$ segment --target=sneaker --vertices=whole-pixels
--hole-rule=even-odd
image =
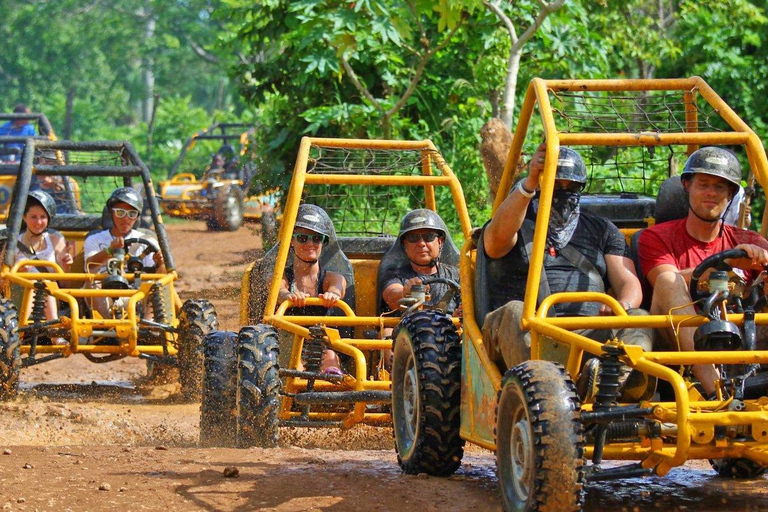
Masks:
[[[577,393],[582,403],[589,403],[593,402],[598,390],[600,367],[600,360],[595,357],[588,360],[584,365],[576,383]]]

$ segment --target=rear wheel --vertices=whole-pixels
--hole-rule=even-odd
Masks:
[[[746,458],[726,458],[724,459],[710,459],[710,463],[713,469],[717,472],[719,476],[738,479],[745,479],[754,478],[763,475],[768,468],[758,463]]]
[[[210,229],[229,231],[236,231],[241,226],[243,219],[243,197],[241,189],[235,186],[225,185],[219,189],[213,205],[213,217],[209,220],[208,225]]]
[[[179,377],[182,394],[188,399],[194,401],[200,400],[202,391],[203,359],[203,341],[206,335],[216,330],[218,326],[217,316],[212,304],[206,300],[189,300],[182,305],[179,317],[178,350],[178,357]]]
[[[561,365],[546,361],[534,360],[525,362],[507,371],[503,380],[497,406],[496,445],[497,474],[505,510],[518,511],[551,510],[580,510],[583,503],[584,470],[583,453],[583,427],[579,420],[580,407],[573,382]]]
[[[275,245],[278,234],[278,224],[274,212],[266,212],[262,214],[260,222],[261,224],[261,231],[262,247],[264,251],[267,251]]]
[[[18,316],[16,308],[9,299],[0,298],[0,401],[6,401],[15,398],[18,392],[19,378],[21,366],[20,345],[20,339],[18,331]]]
[[[438,476],[447,476],[458,470],[463,454],[464,441],[459,434],[460,428],[461,354],[460,339],[449,316],[433,311],[419,311],[402,319],[395,332],[393,369],[392,374],[392,410],[395,444],[399,464],[403,471],[410,474],[425,473]]]
[[[239,447],[244,448],[253,446],[266,447],[275,447],[278,441],[278,416],[280,404],[280,393],[282,385],[279,377],[278,358],[278,340],[277,333],[273,327],[261,324],[254,326],[243,327],[238,336],[238,354],[237,441]]]
[[[200,428],[200,444],[207,447],[216,446],[234,446],[236,442],[237,418],[237,355],[236,351],[237,339],[237,334],[230,331],[218,331],[208,334],[204,339],[203,345],[204,357],[204,368],[202,390]]]

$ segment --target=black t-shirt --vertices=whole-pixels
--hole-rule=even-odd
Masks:
[[[595,267],[603,281],[604,289],[609,288],[605,255],[628,256],[625,238],[614,224],[605,219],[581,212],[578,224],[568,245],[578,251]],[[527,281],[529,257],[525,255],[523,236],[518,236],[516,244],[508,254],[496,260],[489,258],[489,283],[495,283],[490,292],[492,310],[500,307],[512,300],[523,300]],[[570,291],[603,291],[570,261],[558,252],[554,257],[547,251],[544,256],[544,267],[551,293]],[[566,303],[554,305],[557,316],[593,316],[598,314],[600,305],[596,303]]]
[[[442,264],[438,264],[436,274],[419,274],[409,265],[397,268],[390,269],[386,271],[383,277],[383,284],[382,291],[392,284],[398,283],[404,286],[407,280],[416,277],[423,279],[436,277],[449,279],[459,282],[459,271],[457,267],[450,265]],[[433,305],[449,291],[450,287],[443,283],[430,284],[429,292],[431,297],[427,304]],[[455,294],[448,307],[446,313],[451,314],[458,308],[461,299],[460,292]],[[385,312],[392,311],[381,297],[381,311]]]
[[[296,307],[289,309],[286,313],[287,316],[323,316],[328,314],[329,309],[322,306],[305,306],[303,307]],[[285,267],[284,277],[288,283],[288,290],[292,292],[296,291],[294,270],[292,266]],[[316,297],[323,293],[323,285],[326,275],[326,271],[321,266],[318,276],[316,293],[311,296]]]

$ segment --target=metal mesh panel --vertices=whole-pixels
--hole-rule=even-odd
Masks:
[[[396,235],[402,218],[407,211],[425,206],[425,194],[422,186],[378,185],[325,185],[306,184],[302,202],[315,204],[326,210],[333,220],[339,236],[363,236]],[[349,175],[364,176],[420,176],[426,166],[434,166],[439,160],[437,153],[423,150],[353,149],[312,146],[307,168],[307,174]]]

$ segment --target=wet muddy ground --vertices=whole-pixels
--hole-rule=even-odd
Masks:
[[[449,478],[404,475],[398,470],[390,428],[359,427],[349,431],[281,429],[281,446],[275,450],[197,448],[199,405],[178,400],[176,384],[153,385],[145,381],[145,363],[131,358],[99,366],[78,356],[22,370],[22,394],[13,402],[0,404],[0,507],[4,510],[122,510],[222,510],[319,511],[323,510],[428,511],[501,510],[492,454],[479,448],[469,447],[459,471]],[[636,479],[591,484],[587,490],[585,510],[638,511],[652,510],[735,511],[768,510],[768,482],[765,477],[752,480],[727,480],[717,477],[704,460],[673,470],[666,478]],[[213,300],[223,328],[237,329],[239,282],[243,268],[257,255],[258,231],[250,224],[233,233],[209,233],[201,222],[169,224],[168,228],[174,255],[182,274],[180,285],[182,298],[203,297]]]

